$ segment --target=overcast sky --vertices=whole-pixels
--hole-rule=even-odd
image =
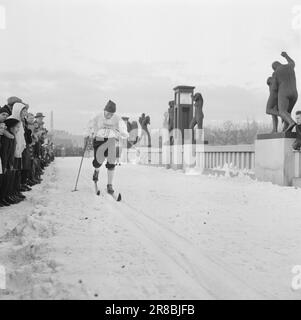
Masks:
[[[204,96],[205,123],[231,119],[236,121],[250,119],[265,121],[269,119],[265,114],[265,107],[268,94],[266,79],[271,73],[271,63],[277,59],[284,62],[280,54],[285,49],[296,61],[296,71],[300,92],[301,58],[301,29],[292,27],[294,5],[301,5],[301,1],[279,1],[229,0],[219,1],[165,0],[137,1],[119,0],[0,0],[0,13],[5,7],[5,28],[0,28],[1,53],[0,58],[0,104],[4,104],[9,95],[19,96],[29,103],[32,111],[41,111],[48,115],[53,109],[55,117],[55,127],[79,134],[93,113],[102,110],[107,100],[111,99],[117,103],[118,112],[122,115],[129,115],[133,118],[143,111],[151,116],[153,128],[160,127],[163,121],[163,113],[168,109],[168,101],[173,98],[173,87],[182,84],[195,86]]]

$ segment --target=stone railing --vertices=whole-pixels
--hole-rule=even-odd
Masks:
[[[211,169],[220,167],[224,167],[226,165],[230,165],[238,169],[243,170],[245,169],[253,171],[255,166],[255,152],[254,145],[228,145],[224,146],[204,146],[204,169]]]
[[[195,145],[187,144],[185,145],[163,146],[160,148],[145,148],[129,149],[127,156],[128,162],[135,162],[140,164],[177,169],[181,169],[194,168],[201,172],[225,172],[233,169],[234,176],[238,171],[243,171],[249,175],[258,179],[256,172],[261,168],[255,162],[255,145],[233,145],[215,146],[203,144]],[[289,170],[292,182],[284,184],[301,188],[301,152],[292,150],[291,146],[293,142],[289,141],[287,149],[290,156],[286,156],[286,162],[290,161]],[[284,174],[288,175],[288,170],[283,170]],[[274,183],[270,178],[265,181],[271,181]],[[255,171],[255,164],[257,169]]]
[[[139,148],[139,152],[140,164],[166,167],[170,167],[174,169],[192,168],[205,169],[215,169],[222,168],[226,165],[231,166],[239,170],[246,170],[253,171],[255,164],[255,156],[254,145],[242,145],[210,146],[205,144],[195,145],[188,144],[186,145],[163,146],[162,148]],[[135,158],[137,154],[137,150],[129,150],[128,155],[128,162]]]

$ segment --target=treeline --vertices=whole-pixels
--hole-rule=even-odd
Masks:
[[[205,138],[210,145],[226,145],[249,144],[253,144],[256,138],[256,135],[262,133],[269,133],[272,131],[272,127],[270,125],[256,122],[257,121],[247,121],[242,124],[235,123],[231,121],[225,121],[222,125],[216,126],[207,126],[205,129]]]

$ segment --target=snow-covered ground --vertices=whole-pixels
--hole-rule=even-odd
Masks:
[[[99,197],[95,196],[91,178],[92,174],[91,159],[85,159],[78,192],[72,192],[80,160],[76,158],[57,159],[47,170],[43,183],[29,193],[27,202],[6,209],[0,208],[0,264],[6,268],[6,290],[0,290],[0,299],[26,298],[31,299],[205,299],[242,299],[246,298],[265,299],[301,299],[301,291],[293,291],[291,287],[293,266],[301,264],[301,190],[276,186],[268,183],[259,183],[247,177],[226,177],[202,176],[191,172],[187,174],[166,169],[128,164],[118,167],[115,184],[123,195],[123,202],[118,203],[104,193]],[[104,169],[101,173],[101,186],[104,191],[106,177]]]

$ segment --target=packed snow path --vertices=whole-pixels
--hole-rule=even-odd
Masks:
[[[94,195],[91,159],[85,159],[77,193],[72,192],[80,160],[76,158],[58,158],[47,170],[43,183],[29,193],[27,201],[14,207],[0,210],[0,265],[5,266],[7,275],[7,290],[0,290],[0,299],[22,298],[35,299],[90,299],[268,299],[286,298],[301,299],[301,292],[291,290],[292,268],[296,265],[301,265],[301,190],[280,187],[254,181],[247,177],[236,178],[190,175],[166,169],[127,164],[117,168],[115,185],[123,196],[123,202],[118,203],[105,194],[106,174],[103,168],[100,177],[101,197]]]

